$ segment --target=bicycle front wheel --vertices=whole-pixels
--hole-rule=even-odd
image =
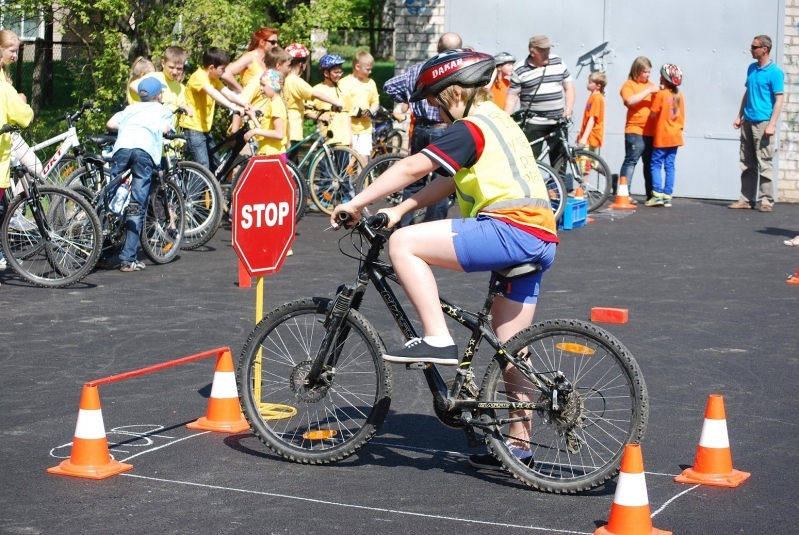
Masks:
[[[88,164],[77,168],[64,179],[64,183],[67,187],[72,188],[77,186],[81,186],[86,188],[95,194],[99,192],[103,187],[110,183],[110,169],[106,167],[102,167],[92,164]]]
[[[603,159],[593,152],[581,149],[573,150],[575,167],[573,171],[575,182],[582,187],[587,203],[587,211],[591,212],[600,208],[608,198],[611,186],[611,171],[608,165]],[[556,164],[556,171],[560,177],[565,175],[567,163],[567,159],[561,158]]]
[[[556,221],[560,221],[564,211],[566,203],[566,189],[563,181],[553,168],[542,162],[538,161],[537,166],[546,186],[551,205]]]
[[[3,251],[9,266],[26,281],[41,287],[65,287],[80,281],[89,273],[97,262],[102,244],[102,233],[100,223],[91,205],[78,193],[66,188],[51,186],[39,186],[38,195],[28,199],[20,194],[9,203],[7,214],[0,227]]]
[[[391,372],[381,359],[384,349],[376,331],[359,312],[351,310],[341,326],[346,335],[334,345],[340,356],[327,386],[310,388],[303,382],[326,334],[323,324],[331,300],[322,298],[308,298],[284,304],[266,316],[251,333],[241,355],[237,373],[239,394],[244,413],[256,435],[272,450],[287,459],[300,463],[322,464],[341,460],[353,454],[373,437],[384,421],[389,409],[392,384]]]
[[[541,383],[557,384],[557,390],[537,386],[504,358],[495,358],[486,370],[479,400],[489,402],[524,402],[540,404],[537,410],[487,409],[482,414],[505,423],[496,425],[486,436],[492,452],[516,478],[538,489],[555,493],[571,493],[588,490],[602,484],[617,474],[625,444],[640,442],[644,434],[649,410],[647,390],[642,374],[635,360],[618,340],[598,326],[576,320],[551,320],[528,327],[506,342],[506,353],[528,363]],[[509,450],[508,443],[531,452],[531,457],[522,461]],[[557,400],[552,399],[552,391],[558,392]]]
[[[186,218],[183,194],[179,186],[173,180],[167,180],[157,185],[154,185],[148,197],[147,207],[142,226],[140,237],[140,243],[145,254],[151,261],[157,264],[164,264],[173,260],[179,251],[184,234],[184,226]]]
[[[324,146],[315,156],[309,171],[309,185],[311,198],[318,208],[326,214],[332,214],[336,205],[349,201],[354,195],[354,189],[355,183],[364,166],[364,162],[359,154],[351,148],[344,146]]]
[[[210,240],[219,228],[222,216],[223,194],[220,185],[212,174],[203,166],[194,162],[182,161],[176,164],[171,177],[180,188],[184,196],[185,212],[185,228],[181,248],[188,250],[199,248]]]

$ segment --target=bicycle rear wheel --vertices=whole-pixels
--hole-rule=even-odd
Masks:
[[[539,160],[537,164],[541,175],[546,186],[553,212],[555,216],[555,220],[558,221],[562,218],[566,202],[566,189],[563,181],[553,168]]]
[[[311,198],[320,210],[327,214],[332,214],[336,205],[349,201],[354,195],[354,189],[355,183],[364,166],[363,160],[357,152],[346,146],[322,147],[315,156],[309,171],[309,184]]]
[[[64,179],[64,184],[70,188],[77,186],[82,186],[96,194],[105,186],[110,183],[110,169],[106,167],[100,167],[92,164],[83,166],[77,168]]]
[[[608,165],[603,159],[593,152],[581,149],[573,150],[576,172],[574,176],[574,181],[582,187],[587,203],[587,211],[591,212],[600,208],[608,198],[611,186],[611,171]],[[567,162],[566,158],[561,158],[556,164],[555,168],[559,176],[563,177],[566,172]]]
[[[8,265],[26,281],[41,287],[65,287],[80,281],[91,271],[98,259],[102,243],[102,233],[100,223],[91,205],[78,193],[66,188],[51,186],[39,186],[38,197],[28,198],[19,195],[10,202],[7,214],[0,227],[2,246]],[[46,232],[42,233],[36,219],[40,214],[40,221]]]
[[[184,195],[185,213],[185,228],[181,248],[188,250],[195,249],[207,243],[214,235],[220,226],[222,215],[223,195],[220,185],[212,174],[203,166],[194,162],[180,161],[175,166],[169,176],[179,186]]]
[[[173,180],[166,180],[152,188],[147,201],[147,207],[142,226],[140,237],[140,243],[145,254],[151,261],[157,264],[164,264],[173,260],[178,253],[184,234],[184,227],[186,219],[183,194],[179,186]]]
[[[486,370],[479,400],[489,402],[537,402],[546,407],[533,410],[487,409],[482,413],[492,419],[527,419],[520,422],[499,424],[485,435],[493,453],[514,476],[530,486],[552,493],[573,493],[594,488],[617,475],[625,444],[638,442],[643,438],[648,418],[648,397],[645,382],[636,361],[616,338],[597,326],[576,320],[551,320],[528,327],[506,342],[506,353],[527,362],[541,381],[558,383],[559,374],[565,380],[558,385],[557,409],[553,407],[550,388],[541,389],[503,358],[495,358]],[[508,441],[531,451],[532,457],[525,461],[520,460],[507,448]]]
[[[271,449],[283,457],[296,462],[318,464],[334,462],[352,455],[373,437],[384,421],[389,409],[392,384],[391,371],[380,358],[384,349],[376,331],[360,313],[351,309],[342,326],[347,336],[336,344],[340,356],[328,386],[311,389],[303,383],[326,332],[323,325],[331,300],[322,298],[307,298],[284,304],[266,316],[255,328],[242,351],[237,372],[239,394],[244,413],[256,435]]]

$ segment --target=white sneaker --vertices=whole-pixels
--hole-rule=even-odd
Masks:
[[[0,270],[5,270],[7,267],[7,261],[2,252],[0,252]]]

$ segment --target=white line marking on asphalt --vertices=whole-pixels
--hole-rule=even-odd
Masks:
[[[560,533],[580,535],[591,535],[593,532],[583,532],[557,529],[534,526],[517,525],[499,522],[492,522],[479,520],[405,511],[337,502],[282,494],[206,484],[158,478],[127,473],[119,475],[139,479],[219,490],[238,492],[250,494],[308,502],[370,511],[387,513],[474,524],[523,529],[538,531],[546,531],[554,533]]]
[[[664,510],[667,506],[681,496],[693,490],[700,485],[696,485],[689,488],[679,493],[668,500],[657,510],[655,512],[651,513],[651,517],[653,518],[658,514]]]
[[[167,447],[187,439],[192,438],[210,433],[212,431],[206,431],[187,436],[173,441],[135,454],[124,459],[121,459],[120,462],[125,462],[136,457]]]

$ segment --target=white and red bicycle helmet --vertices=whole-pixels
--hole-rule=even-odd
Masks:
[[[304,59],[309,57],[310,53],[307,47],[299,43],[292,43],[285,48],[285,51],[290,54],[293,58],[300,59]]]
[[[666,63],[660,68],[660,73],[667,82],[675,86],[680,86],[682,79],[682,72],[680,68],[675,64]]]

